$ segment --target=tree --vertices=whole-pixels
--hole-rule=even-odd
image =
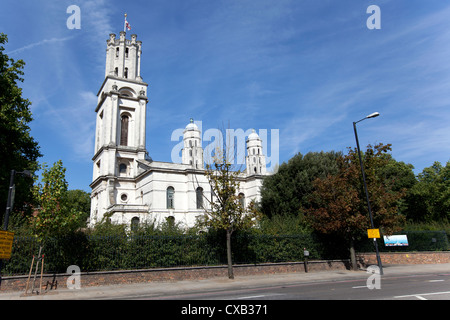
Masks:
[[[232,164],[227,161],[226,149],[222,152],[216,151],[213,164],[206,164],[206,175],[212,190],[214,197],[214,201],[210,201],[209,209],[205,209],[205,218],[200,225],[219,230],[224,230],[226,234],[227,259],[228,265],[228,278],[233,279],[234,277],[232,263],[231,237],[234,231],[251,227],[258,221],[259,214],[253,201],[246,207],[238,193],[239,187],[239,177],[241,173],[239,170],[235,171],[232,170]]]
[[[450,221],[450,160],[444,168],[440,162],[436,162],[431,166],[423,169],[423,170],[417,177],[417,182],[410,190],[408,194],[407,201],[409,205],[408,215],[408,219],[418,222],[431,222],[433,221],[447,223]]]
[[[63,235],[75,230],[79,226],[80,218],[83,214],[79,209],[72,205],[68,205],[68,184],[65,179],[65,169],[61,160],[58,160],[50,169],[44,164],[43,166],[42,181],[34,187],[34,194],[39,206],[35,215],[31,220],[35,236],[42,241],[49,237]]]
[[[23,68],[25,64],[23,60],[15,61],[3,53],[5,49],[3,45],[8,41],[6,34],[0,33],[0,152],[2,160],[0,163],[0,209],[5,210],[11,170],[21,171],[28,170],[33,173],[38,169],[38,164],[37,159],[42,156],[39,150],[38,143],[31,137],[29,124],[32,120],[32,115],[30,109],[31,104],[29,100],[22,98],[22,90],[18,85],[19,82],[23,82]],[[17,175],[16,183],[15,212],[24,211],[33,201],[31,192],[32,182],[30,179],[25,179]]]
[[[80,213],[79,218],[78,224],[80,228],[86,227],[86,223],[90,215],[90,211],[91,199],[89,193],[78,189],[73,190],[68,190],[65,197],[66,199],[65,204],[66,202],[66,209],[70,210],[74,210],[76,212]]]
[[[270,217],[277,215],[298,215],[303,208],[309,207],[309,196],[313,189],[313,181],[317,178],[324,178],[329,174],[333,175],[337,173],[338,169],[336,160],[342,153],[332,151],[330,152],[311,152],[304,155],[299,153],[292,158],[287,163],[283,163],[279,168],[277,174],[265,177],[261,190],[261,210],[265,216]]]
[[[358,155],[356,149],[349,149],[349,153],[345,156],[338,159],[339,171],[337,175],[329,175],[325,178],[313,181],[314,190],[310,196],[311,206],[307,211],[307,218],[314,229],[322,233],[338,235],[344,242],[348,244],[353,268],[356,268],[356,260],[354,246],[354,242],[370,228],[370,223],[366,200],[362,184]],[[375,225],[383,230],[384,234],[392,234],[403,224],[405,219],[398,211],[399,200],[405,195],[405,189],[394,190],[394,180],[380,174],[384,165],[388,165],[390,158],[386,153],[391,150],[390,145],[379,144],[374,147],[369,145],[364,155],[364,163],[370,201]]]

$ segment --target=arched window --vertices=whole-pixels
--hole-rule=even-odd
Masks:
[[[175,217],[171,216],[170,216],[166,218],[166,221],[168,225],[168,227],[173,228],[175,225]]]
[[[199,187],[196,190],[196,205],[197,209],[203,209],[203,188]]]
[[[125,51],[125,58],[128,58],[129,50],[129,48],[126,48]]]
[[[120,141],[120,145],[125,146],[129,145],[128,144],[128,128],[129,118],[127,115],[123,115],[121,118],[121,132]]]
[[[116,49],[116,57],[119,57],[119,50],[120,50],[118,46]]]
[[[133,231],[137,231],[138,227],[139,227],[140,219],[137,217],[133,217],[131,220],[131,230]]]
[[[239,198],[239,202],[242,207],[245,208],[245,197],[244,193],[239,193],[238,198]]]
[[[168,187],[166,193],[166,194],[167,209],[174,209],[174,188],[172,187]]]
[[[124,73],[124,78],[126,78],[127,80],[128,76],[128,68],[125,68]]]
[[[119,166],[119,174],[121,175],[125,175],[127,172],[127,165],[123,163],[122,162]]]

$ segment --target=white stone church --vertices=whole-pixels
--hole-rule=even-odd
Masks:
[[[140,70],[142,49],[142,42],[137,40],[137,35],[131,35],[131,40],[126,39],[126,33],[121,31],[119,39],[112,33],[107,41],[105,78],[98,93],[98,102],[95,109],[96,115],[95,151],[93,158],[93,179],[92,183],[90,225],[101,221],[106,216],[114,223],[135,224],[148,221],[159,223],[168,220],[190,228],[203,216],[210,203],[204,199],[214,199],[210,186],[205,174],[201,133],[196,124],[191,119],[185,128],[183,136],[182,163],[173,163],[153,161],[148,155],[146,148],[146,134],[147,94],[148,84],[143,81]],[[246,138],[246,168],[240,179],[239,196],[247,205],[251,199],[259,201],[260,187],[266,173],[266,159],[263,153],[261,138],[254,131]]]

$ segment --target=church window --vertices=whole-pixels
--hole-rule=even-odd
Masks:
[[[128,198],[127,194],[123,193],[122,195],[121,193],[121,200],[124,202],[126,202]]]
[[[127,165],[123,163],[122,162],[119,166],[119,174],[126,174],[127,172]]]
[[[172,187],[168,187],[166,193],[166,194],[167,209],[174,209],[174,188]]]
[[[129,50],[129,48],[126,48],[125,51],[125,58],[128,58]]]
[[[197,209],[203,209],[203,188],[199,187],[196,190],[196,205]]]
[[[126,78],[127,80],[128,76],[128,68],[125,68],[124,73],[124,78]]]
[[[131,220],[131,230],[133,231],[137,231],[138,227],[139,227],[140,219],[137,217],[133,217]]]
[[[118,67],[116,67],[114,71],[114,74],[117,78],[118,74]]]
[[[129,145],[128,144],[128,128],[129,118],[127,115],[123,115],[121,118],[121,130],[120,141],[120,145],[125,146]]]
[[[244,208],[245,206],[245,197],[244,193],[239,193],[238,197],[240,205]]]
[[[167,217],[166,219],[168,226],[168,227],[173,228],[175,225],[175,217],[171,216]]]
[[[120,50],[117,46],[116,51],[116,57],[119,57],[119,50]]]
[[[189,150],[189,156],[192,156],[192,150]]]

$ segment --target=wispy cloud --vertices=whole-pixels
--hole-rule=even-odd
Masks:
[[[5,54],[11,55],[9,54],[14,54],[22,52],[26,50],[32,49],[39,46],[63,42],[73,39],[76,36],[68,36],[70,37],[45,39],[38,42],[33,43],[11,51],[10,51]]]
[[[95,119],[92,115],[92,110],[97,102],[97,97],[94,93],[87,91],[80,91],[75,97],[71,103],[64,106],[54,107],[49,108],[44,112],[47,118],[56,119],[52,123],[52,130],[58,133],[64,140],[73,157],[70,158],[80,161],[89,161],[92,155],[94,148]]]

